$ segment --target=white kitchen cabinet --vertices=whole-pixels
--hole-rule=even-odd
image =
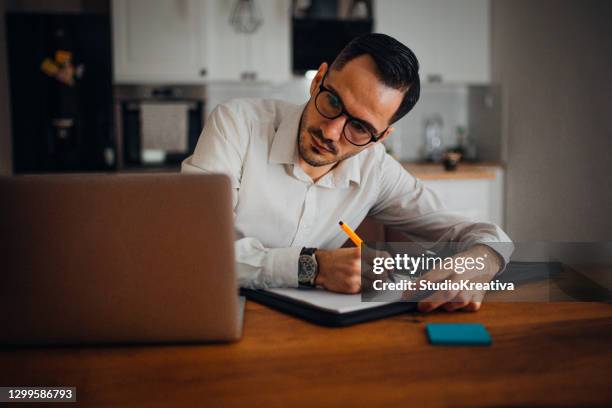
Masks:
[[[235,5],[235,1],[213,0],[210,5],[213,18],[213,35],[210,42],[211,55],[210,68],[210,80],[239,80],[253,73],[254,80],[262,81],[280,82],[290,79],[290,25],[289,0],[256,0],[256,6],[260,9],[263,19],[263,24],[253,34],[237,33],[229,23],[232,11]]]
[[[208,51],[206,45],[206,21],[208,14],[207,8],[208,2],[199,0],[113,0],[112,5],[113,24],[114,78],[116,83],[187,82],[202,81],[207,69]]]
[[[447,209],[465,216],[475,221],[482,221],[491,222],[503,227],[503,170],[500,168],[495,168],[495,179],[457,179],[423,180],[424,184],[426,185],[436,193]]]
[[[257,80],[279,82],[290,78],[290,25],[289,0],[256,0],[264,22],[254,34],[237,33],[230,24],[230,17],[237,0],[113,0],[114,79],[118,83],[193,83],[222,80],[240,80],[246,76]]]
[[[257,79],[262,80],[276,82],[280,82],[288,80],[292,77],[291,72],[291,29],[290,0],[264,0],[257,3],[261,5],[264,18],[264,23],[260,28],[253,36],[252,42],[253,58],[253,65],[257,74]]]
[[[490,0],[376,0],[375,5],[375,31],[393,36],[413,50],[420,62],[420,73],[423,82],[438,78],[445,82],[476,83],[488,83],[490,79]]]

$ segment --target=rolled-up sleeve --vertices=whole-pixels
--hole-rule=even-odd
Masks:
[[[475,222],[464,216],[446,209],[435,193],[426,186],[419,180],[407,172],[398,162],[385,154],[380,163],[379,172],[379,192],[377,201],[370,211],[369,216],[390,227],[401,231],[409,240],[417,242],[453,242],[458,244],[458,249],[465,250],[477,244],[484,244],[494,250],[500,257],[503,262],[501,271],[509,261],[514,248],[510,237],[498,226],[492,223],[484,222]]]
[[[242,238],[235,241],[236,264],[238,280],[241,287],[250,288],[298,287],[298,259],[302,248],[265,248],[257,239],[251,238]]]

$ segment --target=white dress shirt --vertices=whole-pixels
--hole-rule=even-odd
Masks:
[[[236,265],[239,283],[243,288],[298,287],[298,259],[302,247],[333,249],[341,247],[348,237],[338,226],[339,219],[355,228],[368,216],[405,232],[410,239],[430,242],[443,241],[461,242],[467,248],[477,243],[510,242],[509,238],[498,226],[488,223],[475,223],[445,209],[435,194],[409,173],[394,159],[387,154],[382,144],[375,145],[340,163],[331,171],[315,182],[299,167],[297,141],[300,118],[304,107],[275,100],[238,99],[217,106],[208,118],[193,154],[182,163],[182,173],[225,173],[231,178],[234,216],[237,239],[235,243]],[[506,262],[511,254],[497,250]]]

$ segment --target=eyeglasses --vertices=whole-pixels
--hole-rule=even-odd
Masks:
[[[384,134],[388,128],[387,128],[377,135],[375,130],[360,120],[355,118],[347,112],[339,96],[331,90],[323,85],[327,74],[326,72],[321,82],[317,96],[315,98],[315,106],[318,112],[324,117],[328,119],[335,119],[344,114],[347,118],[342,130],[342,133],[346,140],[352,144],[358,146],[364,146],[372,142],[377,142]]]

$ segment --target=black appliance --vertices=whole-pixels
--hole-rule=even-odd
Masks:
[[[193,152],[203,128],[205,120],[205,110],[206,90],[205,86],[200,84],[166,85],[123,85],[115,85],[114,92],[114,107],[117,142],[117,165],[119,170],[142,169],[176,169],[186,157]],[[143,105],[151,103],[170,104],[175,103],[188,106],[186,117],[186,150],[179,152],[175,151],[163,152],[163,156],[158,159],[152,160],[147,159],[143,145],[143,127],[141,111]]]
[[[112,68],[110,19],[109,15],[8,13],[6,17],[11,104],[14,169],[15,173],[90,171],[103,171],[115,168],[112,116]]]
[[[302,74],[309,70],[317,70],[322,62],[331,63],[346,44],[356,37],[372,32],[373,26],[372,2],[368,0],[312,0],[308,2],[302,2],[294,0],[292,8],[292,63],[293,73]]]

